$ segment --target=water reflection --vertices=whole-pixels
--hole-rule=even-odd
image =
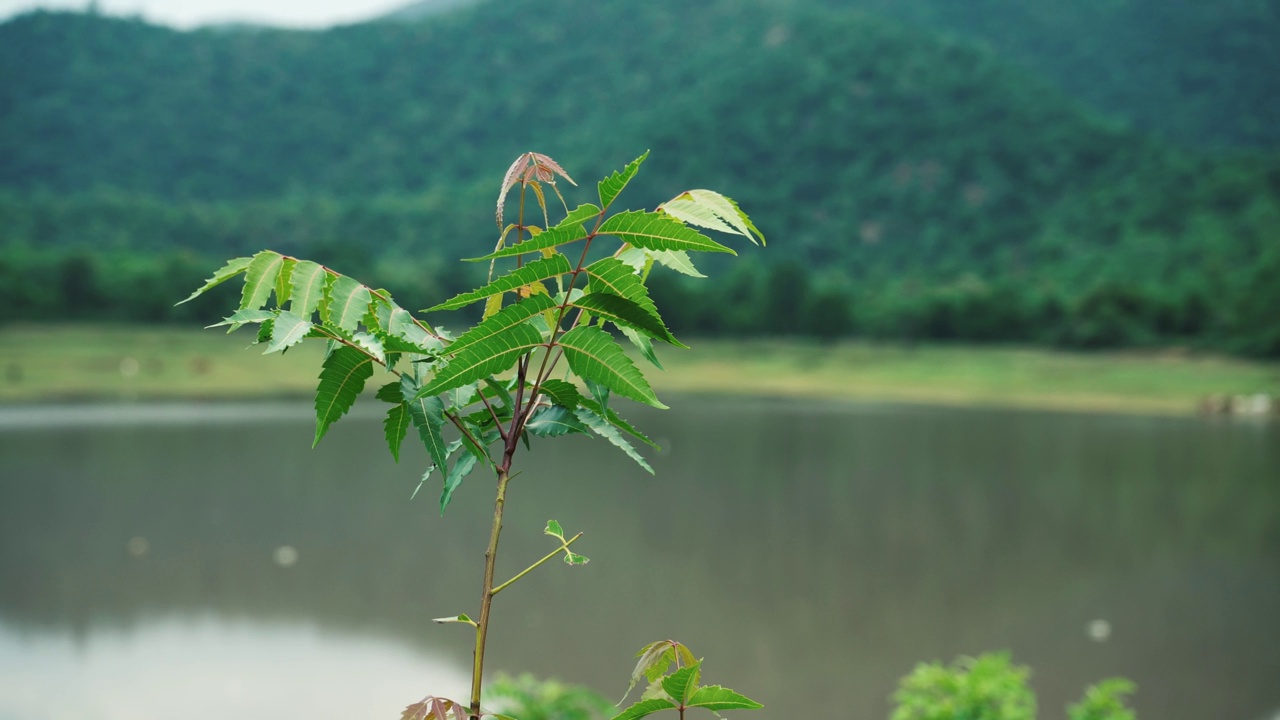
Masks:
[[[202,616],[147,620],[126,630],[97,627],[83,633],[43,630],[21,632],[0,622],[0,717],[28,720],[60,720],[64,718],[126,718],[144,720],[298,717],[334,720],[396,716],[408,700],[432,688],[465,696],[470,679],[454,664],[393,643],[327,631],[299,623],[267,623]]]
[[[1113,673],[1138,681],[1140,717],[1257,719],[1280,701],[1280,427],[1075,415],[860,407],[726,399],[665,413],[634,411],[635,419],[669,443],[651,479],[602,441],[568,440],[586,458],[582,467],[562,473],[563,452],[536,445],[512,491],[499,575],[507,576],[547,550],[540,530],[549,516],[586,533],[581,550],[594,559],[586,568],[552,567],[505,592],[497,602],[492,657],[495,668],[555,675],[620,695],[634,649],[654,639],[677,636],[708,657],[707,680],[736,686],[770,706],[756,720],[794,717],[786,703],[800,700],[824,717],[884,717],[893,683],[917,661],[1005,647],[1034,667],[1045,717],[1054,717],[1087,683]],[[444,519],[427,492],[407,503],[426,457],[412,452],[396,467],[386,455],[377,418],[344,420],[314,452],[305,407],[254,423],[174,424],[141,422],[0,430],[0,619],[25,633],[134,633],[157,619],[193,616],[316,625],[331,633],[386,641],[465,663],[471,646],[466,628],[430,626],[428,618],[473,611],[492,498],[479,474],[460,489]],[[427,688],[388,698],[401,707]],[[1089,629],[1101,620],[1109,630],[1101,643]],[[282,547],[292,548],[291,565],[278,562]]]

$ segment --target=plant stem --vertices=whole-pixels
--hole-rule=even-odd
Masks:
[[[490,540],[485,556],[485,569],[480,614],[477,626],[475,648],[473,658],[473,671],[470,716],[478,720],[480,716],[480,707],[484,654],[492,600],[494,595],[493,580],[499,539],[501,531],[506,489],[510,478],[507,465],[509,458],[498,469],[498,485]]]
[[[563,542],[562,546],[553,551],[542,558],[504,583],[493,588],[491,594],[495,596],[504,589],[517,581],[541,565],[555,557],[562,551],[567,551],[568,547],[579,539],[584,533],[580,532],[568,541]]]

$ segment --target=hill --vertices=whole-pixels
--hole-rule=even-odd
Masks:
[[[741,200],[778,243],[765,257],[815,264],[825,272],[810,278],[784,263],[737,263],[727,294],[774,286],[774,300],[740,318],[725,317],[714,297],[677,323],[704,330],[775,331],[806,322],[814,331],[982,339],[1030,339],[1091,346],[1214,337],[1268,353],[1280,341],[1259,297],[1280,275],[1280,162],[1192,155],[1107,121],[982,46],[915,30],[859,12],[723,0],[699,4],[512,0],[468,6],[415,23],[379,22],[320,31],[178,32],[138,22],[75,14],[33,13],[0,26],[0,66],[19,68],[0,88],[0,210],[7,219],[3,241],[33,258],[51,248],[184,249],[202,255],[248,251],[264,245],[343,256],[377,275],[428,247],[429,266],[491,243],[486,227],[498,174],[517,153],[534,148],[556,157],[581,180],[591,181],[647,148],[654,149],[630,201],[651,206],[684,187],[718,187]],[[382,262],[368,250],[387,241]],[[693,292],[673,283],[668,293]]]

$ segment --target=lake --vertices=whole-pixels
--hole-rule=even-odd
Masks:
[[[771,720],[799,717],[886,718],[896,681],[919,662],[1003,649],[1031,668],[1043,718],[1061,718],[1087,684],[1117,674],[1136,680],[1138,717],[1150,720],[1260,720],[1280,711],[1280,424],[1183,419],[668,397],[675,410],[625,412],[663,445],[652,478],[601,439],[544,442],[516,459],[524,473],[512,482],[498,574],[502,580],[552,549],[540,532],[549,517],[586,536],[574,547],[593,560],[582,568],[552,562],[496,599],[488,660],[493,670],[553,676],[621,697],[638,648],[653,640],[675,637],[706,658],[703,677],[763,701],[767,710],[727,716]],[[312,450],[313,423],[306,403],[0,408],[0,720],[207,718],[396,718],[403,707],[429,693],[467,696],[471,633],[464,626],[436,626],[429,618],[476,612],[493,481],[478,471],[459,489],[445,518],[438,515],[439,477],[409,501],[427,460],[418,447],[394,464],[383,447],[380,416],[357,410]]]

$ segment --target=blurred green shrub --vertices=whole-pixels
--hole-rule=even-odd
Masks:
[[[499,675],[488,689],[489,703],[503,712],[521,720],[604,720],[613,716],[616,710],[613,704],[591,689],[581,686],[567,684],[554,680],[539,681],[530,674],[523,674],[517,677]]]
[[[1086,691],[1084,699],[1068,708],[1068,720],[1135,720],[1135,713],[1125,705],[1125,696],[1132,694],[1137,689],[1133,682],[1123,678],[1110,678],[1090,687]]]

